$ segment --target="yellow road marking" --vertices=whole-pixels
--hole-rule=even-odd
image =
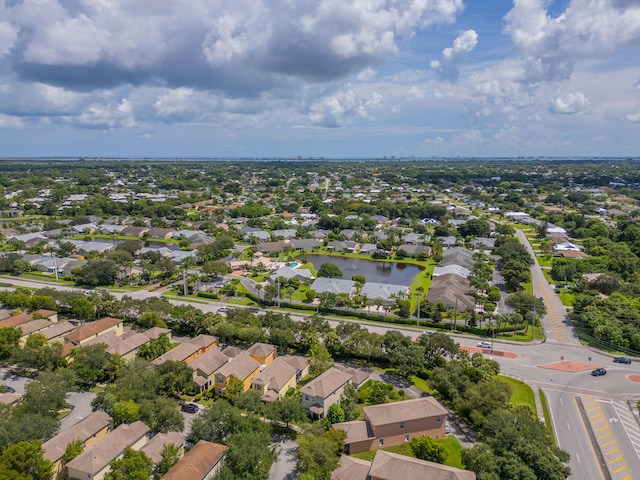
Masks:
[[[619,461],[624,461],[622,457],[623,456],[620,456],[616,458],[607,462],[608,465],[610,465]]]
[[[602,447],[606,447],[610,445],[616,444],[616,441],[614,440],[612,440],[600,446]],[[619,451],[617,450],[618,449],[607,452],[606,455],[607,455],[614,452],[615,451]]]
[[[598,436],[598,439],[602,439],[608,437],[612,435],[610,431],[609,433],[608,433]]]
[[[603,418],[601,419],[600,419],[596,421],[592,422],[593,425],[594,423],[594,425],[599,423],[606,422],[606,420],[607,419]]]
[[[617,469],[612,472],[614,474],[618,473],[623,470],[627,469],[627,467],[625,464],[624,466]]]
[[[596,433],[598,432],[609,428],[609,427],[607,426],[609,425],[605,426],[599,428],[593,431]]]

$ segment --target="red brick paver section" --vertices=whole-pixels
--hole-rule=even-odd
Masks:
[[[557,363],[542,365],[539,366],[542,368],[563,371],[573,373],[575,373],[602,367],[604,366],[592,363],[588,363],[569,361],[563,361]]]
[[[518,358],[518,355],[512,352],[508,352],[496,350],[486,349],[481,348],[477,347],[463,346],[458,347],[471,353],[475,353],[477,352],[490,355],[499,356],[512,359]]]
[[[627,378],[631,381],[636,383],[640,383],[640,375],[636,374],[632,374],[627,376]]]

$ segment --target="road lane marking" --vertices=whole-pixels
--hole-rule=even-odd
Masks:
[[[616,474],[628,468],[627,467],[625,464],[624,466],[617,469],[611,472],[614,474]]]
[[[612,435],[610,431],[609,433],[608,433],[598,436],[598,439],[602,439],[608,437]],[[609,428],[607,427],[601,427],[604,428]]]
[[[601,445],[602,448],[606,447],[610,445],[616,444],[616,443],[615,439]],[[605,455],[610,455],[608,454],[613,453],[619,450],[612,450],[610,451],[605,453]]]
[[[608,426],[604,426],[599,428],[593,431],[595,432],[596,433],[597,433],[601,431],[609,428]]]

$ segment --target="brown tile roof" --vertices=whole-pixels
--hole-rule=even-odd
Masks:
[[[122,424],[112,431],[92,448],[84,452],[67,464],[68,468],[94,475],[107,467],[110,462],[122,454],[126,447],[134,444],[147,434],[149,429],[142,421],[137,421],[131,424]]]
[[[342,455],[339,466],[331,475],[331,480],[367,480],[368,478],[371,462],[353,457]]]
[[[92,412],[92,413],[69,428],[61,432],[50,439],[42,445],[44,452],[44,457],[55,462],[62,458],[69,443],[75,440],[80,440],[84,442],[98,432],[110,425],[111,419],[109,415],[103,411]]]
[[[241,352],[241,354],[234,358],[219,369],[217,373],[225,377],[234,376],[243,381],[259,368],[260,364],[256,360],[251,357],[247,351]]]
[[[194,370],[199,370],[207,376],[211,375],[229,361],[229,358],[217,349],[210,349],[191,362],[189,366]]]
[[[273,353],[277,349],[274,345],[263,343],[255,343],[246,351],[252,355],[260,357],[266,357]]]
[[[353,421],[333,424],[333,428],[344,431],[347,435],[344,443],[349,444],[375,438],[375,436],[368,423],[368,422],[361,420],[357,420]]]
[[[322,374],[310,382],[301,389],[302,394],[318,397],[325,398],[332,393],[337,390],[348,382],[352,380],[351,375],[341,371],[334,367],[332,367]]]
[[[259,374],[253,381],[253,383],[261,385],[268,385],[269,389],[279,392],[291,378],[295,376],[297,372],[296,368],[292,366],[282,357],[278,357]]]
[[[288,363],[299,371],[306,369],[309,364],[309,360],[305,357],[294,355],[287,355],[279,358],[284,358]]]
[[[203,480],[207,474],[223,457],[227,449],[224,445],[208,442],[204,440],[200,440],[187,454],[162,477],[161,480]]]
[[[130,336],[111,347],[106,350],[110,354],[118,354],[122,356],[132,352],[138,348],[142,345],[150,342],[150,339],[146,336],[140,333],[136,333]]]
[[[186,438],[182,433],[176,432],[169,432],[167,433],[158,433],[146,444],[140,449],[143,452],[156,464],[161,461],[161,455],[164,445],[169,444],[174,445],[181,448],[185,442]]]
[[[144,335],[151,339],[151,340],[159,338],[162,334],[169,334],[171,333],[171,329],[159,327],[153,327],[141,333]]]
[[[82,325],[72,332],[66,335],[65,338],[70,342],[77,344],[86,339],[96,335],[123,322],[123,320],[109,317],[104,317],[102,319]]]
[[[111,331],[91,339],[85,342],[81,347],[86,347],[99,344],[104,344],[108,349],[115,346],[122,341],[122,338],[112,331]]]
[[[19,327],[21,330],[23,336],[28,335],[32,333],[39,332],[44,329],[53,324],[50,320],[46,319],[36,319],[38,320],[33,320],[24,324]]]
[[[0,328],[4,328],[17,327],[33,320],[33,314],[21,313],[20,314],[12,316],[6,319],[0,321]]]
[[[57,323],[53,323],[48,327],[40,332],[43,335],[49,340],[66,334],[74,330],[76,327],[69,322],[65,320]]]
[[[398,479],[407,480],[421,480],[425,479],[434,480],[475,480],[477,476],[473,472],[464,470],[406,456],[388,452],[382,450],[378,450],[371,466],[369,473],[371,477],[378,478],[382,480],[394,480]]]
[[[365,418],[370,422],[373,428],[379,426],[402,421],[406,421],[448,414],[447,410],[433,397],[424,397],[420,398],[391,403],[364,407]]]

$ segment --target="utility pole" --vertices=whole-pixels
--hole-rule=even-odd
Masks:
[[[186,297],[188,294],[188,290],[187,273],[187,268],[183,269],[183,273],[184,291],[184,296]]]
[[[278,279],[276,283],[277,287],[277,305],[279,309],[280,307],[280,280]]]
[[[57,262],[55,253],[52,253],[53,257],[54,264],[55,278],[57,282],[59,279],[58,273]]]

